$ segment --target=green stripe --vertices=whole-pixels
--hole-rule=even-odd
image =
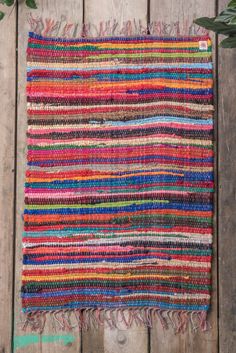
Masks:
[[[154,58],[158,57],[165,58],[179,58],[177,57],[184,58],[199,58],[210,57],[212,53],[208,52],[204,52],[186,53],[157,53],[153,52],[155,53],[142,53],[142,56],[140,56],[140,53],[136,53],[130,54],[126,53],[122,54],[101,54],[97,55],[85,56],[89,59],[103,59],[124,58],[138,58],[144,60],[142,59],[149,58]]]
[[[134,204],[139,205],[147,203],[168,203],[171,201],[165,200],[161,200],[157,199],[157,200],[152,199],[150,199],[145,200],[139,200],[127,201],[111,202],[92,204],[73,204],[75,205],[67,204],[63,204],[43,205],[28,205],[26,209],[51,209],[70,208],[90,208],[115,207],[119,207],[132,205]]]
[[[148,219],[151,223],[151,220],[160,219],[177,219],[175,218],[182,219],[186,219],[186,221],[188,221],[193,220],[191,221],[197,220],[197,222],[206,222],[210,224],[212,223],[212,217],[204,217],[194,216],[190,216],[182,215],[184,216],[176,215],[169,215],[165,214],[161,215],[150,215],[142,214],[144,215],[139,215],[129,216],[131,217],[125,216],[119,217],[114,219],[114,223],[124,222],[124,221],[128,222],[134,220],[140,220],[140,221]]]
[[[179,45],[175,46],[174,45],[170,47],[154,47],[150,48],[140,47],[131,48],[133,47],[128,48],[124,46],[124,47],[120,48],[116,47],[113,46],[104,48],[97,46],[86,45],[81,47],[70,45],[72,46],[67,46],[47,45],[37,44],[33,43],[29,43],[28,46],[30,48],[35,48],[46,49],[62,51],[89,51],[93,52],[106,51],[125,51],[138,50],[142,52],[142,54],[144,50],[148,50],[153,51],[160,49],[175,50],[184,50],[195,51],[199,51],[199,47],[184,47],[184,48],[177,46]],[[207,51],[211,53],[211,46],[209,46]]]
[[[176,288],[174,287],[180,288],[204,290],[210,290],[212,286],[205,284],[200,284],[180,282],[167,281],[163,280],[147,279],[141,279],[129,281],[120,280],[116,282],[108,281],[107,279],[91,280],[82,279],[80,280],[56,282],[55,281],[51,282],[32,282],[23,286],[28,289],[33,288],[46,288],[51,289],[55,288],[59,290],[62,286],[70,284],[74,286],[78,285],[90,288],[91,285],[100,286],[105,282],[107,288],[112,288],[118,286],[138,285],[141,284],[162,285],[171,288]]]

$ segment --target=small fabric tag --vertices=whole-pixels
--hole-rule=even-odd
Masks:
[[[208,49],[208,45],[207,41],[199,41],[199,50],[207,50]]]

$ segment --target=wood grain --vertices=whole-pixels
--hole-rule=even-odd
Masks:
[[[30,345],[30,331],[22,332],[20,322],[20,314],[21,302],[19,293],[21,285],[21,236],[23,228],[22,214],[24,209],[24,190],[23,188],[25,176],[26,156],[26,131],[27,127],[26,104],[25,86],[26,82],[26,57],[27,37],[29,28],[28,21],[29,12],[23,3],[20,2],[18,12],[18,29],[19,33],[18,38],[18,94],[17,141],[17,206],[16,204],[17,214],[16,226],[17,232],[17,242],[15,259],[17,266],[16,265],[15,319],[15,341],[18,347],[15,351],[15,353],[43,353],[54,353],[59,352],[74,353],[80,351],[81,340],[79,331],[71,333],[72,337],[64,337],[62,332],[55,332],[52,323],[48,319],[43,335],[39,336],[36,343]],[[59,0],[41,0],[37,2],[39,8],[32,13],[35,18],[39,17],[59,20],[63,14],[63,25],[67,22],[69,23],[78,22],[82,23],[82,17],[83,11],[82,4],[82,0],[71,0],[66,2]],[[22,342],[22,348],[20,348],[20,342]],[[51,340],[51,344],[46,342]]]
[[[173,0],[168,0],[164,1],[158,0],[150,0],[150,23],[154,23],[156,26],[156,34],[171,36],[182,35],[190,35],[201,34],[206,32],[206,30],[200,27],[196,26],[193,22],[193,20],[199,17],[205,16],[209,16],[213,17],[215,13],[215,0],[210,0],[206,1],[202,0],[190,0],[186,2],[186,0],[180,0],[177,2]]]
[[[236,52],[232,49],[220,49],[219,54],[219,129],[219,164],[220,168],[219,179],[219,276],[219,308],[220,350],[221,353],[230,353],[235,350],[236,336],[236,277],[235,273],[236,263],[236,244],[235,240],[236,218],[236,184],[235,182],[236,168],[235,158],[236,154],[235,102],[236,92],[235,86],[236,78]]]
[[[15,33],[16,23],[16,15],[14,9],[10,16],[11,9],[4,8],[5,13],[5,19],[1,22],[0,41],[0,80],[1,84],[0,105],[1,109],[0,118],[0,139],[1,143],[0,152],[0,158],[1,162],[0,169],[0,262],[0,319],[0,352],[5,353],[10,352],[12,324],[12,298],[13,268],[13,259],[14,239],[13,235],[14,227],[14,167],[15,109],[15,87],[16,55],[15,46],[16,48],[16,37]]]
[[[212,327],[210,331],[203,333],[201,332],[193,333],[190,327],[187,332],[183,334],[174,335],[172,330],[164,331],[159,322],[151,329],[151,353],[164,353],[168,352],[175,353],[195,353],[197,352],[214,353],[218,352],[218,335],[217,312],[217,240],[216,217],[215,213],[214,247],[214,253],[213,268],[212,272],[213,278],[212,308],[209,317],[209,321]],[[159,0],[151,0],[150,5],[150,21],[156,23],[161,31],[160,35],[184,35],[202,33],[202,30],[197,29],[192,23],[195,18],[205,16],[213,17],[215,13],[215,0],[204,1],[206,0],[191,0],[187,2],[183,0],[178,1],[170,0],[163,1]],[[213,53],[215,52],[215,39],[212,35],[213,43]],[[214,62],[216,64],[215,55],[213,55]],[[215,127],[217,127],[217,123],[215,121]]]
[[[128,20],[132,25],[133,31],[128,29],[128,35],[132,35],[135,34],[135,26],[141,26],[146,30],[147,22],[147,16],[148,0],[98,0],[85,0],[85,9],[84,13],[85,15],[84,22],[90,24],[90,32],[92,36],[101,35],[110,35],[112,34],[107,27],[109,28],[109,24],[113,25],[115,20],[116,22],[115,28],[113,34],[119,35],[120,31],[123,35]]]
[[[235,273],[236,263],[236,243],[235,239],[236,221],[236,201],[236,184],[235,180],[236,170],[236,165],[235,161],[236,153],[236,146],[235,144],[236,138],[235,106],[236,88],[235,84],[236,80],[236,53],[235,49],[224,49],[220,48],[218,57],[219,67],[219,74],[218,78],[219,90],[219,104],[218,108],[219,112],[219,199],[219,299],[219,329],[220,335],[219,339],[220,353],[230,353],[235,351],[236,337],[236,277]],[[228,1],[224,0],[219,0],[219,12],[225,8]],[[220,36],[219,41],[226,37]]]
[[[15,353],[54,353],[58,352],[77,353],[130,353],[134,351],[138,353],[214,353],[218,352],[217,341],[217,286],[216,231],[214,237],[213,298],[210,319],[212,330],[207,333],[193,334],[190,330],[183,335],[174,335],[172,331],[164,331],[158,322],[151,330],[149,343],[148,330],[136,327],[128,330],[121,326],[117,329],[101,328],[81,332],[65,333],[55,332],[50,322],[48,323],[43,334],[36,337],[33,346],[30,342],[33,335],[29,331],[22,332],[20,323],[21,249],[21,236],[23,224],[21,216],[24,208],[23,193],[26,147],[26,107],[25,86],[27,32],[29,28],[27,22],[28,10],[19,1],[18,72],[17,163],[17,184],[16,223],[17,237],[15,261],[16,266],[15,297]],[[236,326],[235,305],[236,291],[234,275],[236,248],[233,235],[236,227],[235,218],[235,172],[235,141],[236,137],[234,115],[235,77],[235,50],[219,50],[219,131],[223,132],[219,137],[219,163],[220,167],[219,190],[219,275],[220,281],[219,292],[220,298],[219,305],[220,353],[232,353],[234,349]],[[12,272],[13,240],[14,162],[15,100],[15,11],[8,17],[4,18],[12,30],[0,30],[0,48],[4,48],[0,53],[1,94],[0,101],[2,110],[0,135],[2,144],[0,151],[1,164],[0,171],[0,205],[1,209],[0,218],[0,253],[1,257],[0,276],[0,317],[5,319],[0,321],[0,353],[10,353],[11,324]],[[177,2],[173,0],[150,0],[150,20],[156,22],[157,34],[168,35],[201,33],[191,24],[194,18],[202,16],[214,16],[216,0],[188,0],[181,0]],[[84,21],[92,24],[90,33],[94,35],[106,32],[106,24],[114,19],[120,24],[116,34],[124,28],[124,22],[141,20],[143,28],[146,28],[148,1],[144,0],[85,0]],[[33,12],[33,17],[42,16],[43,18],[62,19],[62,24],[75,22],[81,25],[83,13],[83,0],[70,0],[66,2],[59,0],[38,0],[38,10]],[[219,0],[219,5],[222,9],[228,1]],[[74,32],[77,36],[80,32]]]
[[[116,353],[120,352],[125,353],[131,353],[135,350],[136,353],[148,353],[148,330],[135,327],[128,329],[120,325],[119,329],[100,328],[97,330],[92,330],[84,331],[82,335],[83,346],[82,353]],[[146,27],[147,23],[147,0],[98,0],[85,0],[84,18],[84,22],[92,24],[91,30],[91,34],[96,35],[102,27],[105,31],[106,25],[110,19],[111,23],[115,19],[118,23],[116,34],[120,32],[126,21],[130,20],[138,22],[140,20],[143,26]]]

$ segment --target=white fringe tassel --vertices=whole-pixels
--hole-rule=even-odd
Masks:
[[[167,23],[162,21],[153,21],[147,26],[143,24],[141,20],[134,19],[119,23],[116,19],[100,22],[98,26],[91,23],[84,24],[68,22],[66,16],[61,16],[60,20],[56,20],[51,18],[43,18],[40,16],[35,16],[31,12],[28,15],[28,21],[30,28],[30,30],[40,35],[50,37],[74,38],[85,37],[98,37],[121,36],[140,36],[144,35],[163,36],[186,36],[195,35],[200,36],[208,34],[208,31],[188,21],[181,23],[177,21],[171,23]]]
[[[42,333],[44,330],[46,322],[50,321],[55,332],[60,331],[71,331],[75,329],[79,329],[87,330],[91,328],[98,329],[100,325],[112,329],[120,329],[129,328],[135,325],[144,327],[153,328],[156,321],[159,321],[164,329],[172,328],[176,334],[185,332],[189,328],[195,332],[199,330],[203,331],[207,331],[211,328],[207,320],[207,313],[204,311],[195,311],[191,312],[187,311],[167,310],[163,310],[156,308],[137,308],[128,309],[124,308],[114,309],[80,309],[49,311],[39,311],[26,314],[22,314],[21,327],[25,332],[27,330]]]

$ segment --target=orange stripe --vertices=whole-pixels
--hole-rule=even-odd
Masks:
[[[37,222],[70,221],[82,221],[92,219],[107,221],[120,217],[124,216],[128,216],[147,214],[153,215],[158,214],[164,214],[181,216],[185,216],[208,217],[212,217],[212,211],[196,211],[174,210],[170,210],[164,209],[166,210],[147,210],[135,212],[127,212],[119,213],[112,215],[110,214],[74,215],[24,215],[25,222]],[[82,209],[82,204],[81,207]]]

